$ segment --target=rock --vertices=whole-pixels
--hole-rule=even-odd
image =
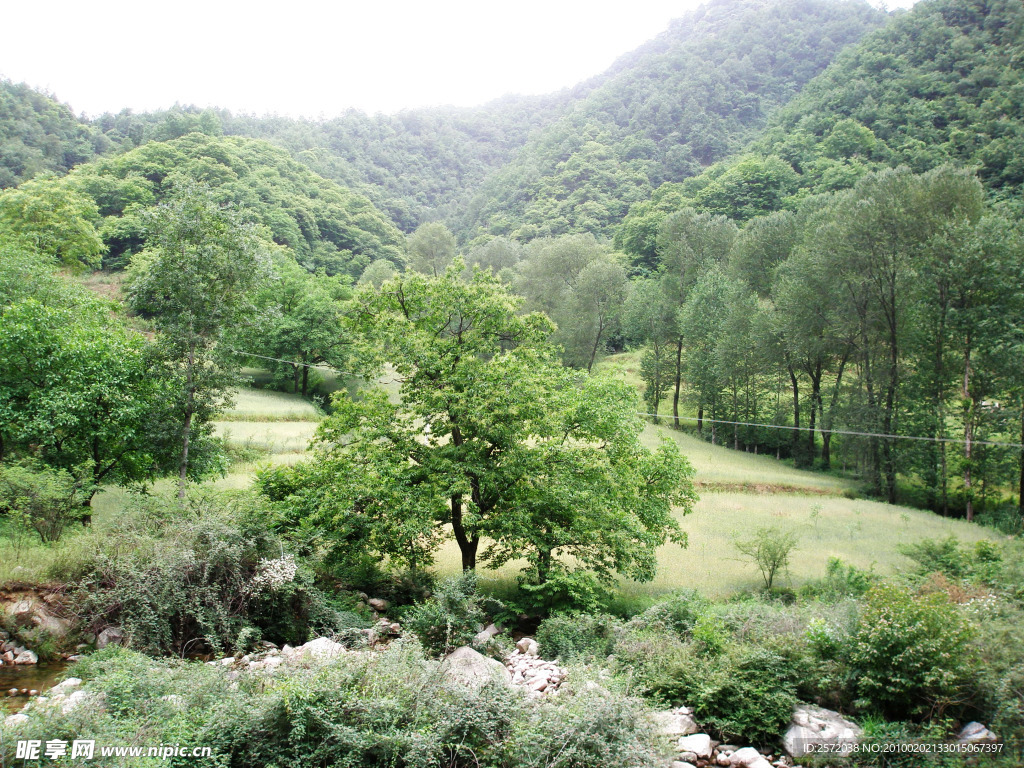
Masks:
[[[369,598],[366,602],[373,610],[379,613],[387,610],[389,606],[388,601],[380,598]]]
[[[67,694],[81,687],[83,681],[79,678],[71,677],[53,686],[50,690],[50,695],[59,694]]]
[[[13,651],[7,651],[0,656],[5,664],[13,664],[15,656]]]
[[[485,629],[475,635],[472,642],[473,645],[483,645],[500,633],[499,628],[493,623],[488,625]]]
[[[525,685],[528,689],[539,693],[544,691],[549,687],[549,682],[544,676],[539,676],[530,681]]]
[[[673,761],[671,764],[671,768],[696,768],[692,763],[685,761]]]
[[[34,665],[38,663],[38,657],[33,651],[25,650],[16,656],[13,661],[13,665]]]
[[[279,656],[270,656],[263,660],[262,664],[265,669],[271,670],[275,669],[279,666],[284,663],[284,659]]]
[[[102,706],[103,699],[102,694],[96,695],[84,690],[76,690],[67,697],[60,705],[62,714],[68,714],[82,706],[87,705],[91,708],[97,708]]]
[[[535,657],[539,655],[539,644],[532,638],[528,637],[524,637],[517,642],[516,647],[522,654]]]
[[[5,717],[5,726],[10,727],[26,723],[29,721],[28,715],[18,713]]]
[[[683,707],[674,710],[655,712],[652,717],[660,735],[671,737],[691,735],[698,732],[699,728],[691,714],[681,711]]]
[[[962,744],[997,743],[998,736],[981,723],[972,721],[966,725],[959,733],[957,737],[957,742]]]
[[[694,763],[699,759],[695,753],[687,751],[683,751],[678,756],[683,762],[690,763]]]
[[[396,622],[389,624],[389,631],[393,634],[397,635],[401,633],[401,625]]]
[[[295,650],[298,655],[307,656],[317,659],[331,658],[347,652],[347,650],[342,644],[325,637],[320,637],[308,642]]]
[[[751,747],[747,747],[736,750],[730,757],[730,765],[739,768],[772,768],[771,763],[755,749]]]
[[[800,705],[795,708],[791,724],[783,738],[783,748],[792,757],[801,757],[813,752],[821,745],[857,744],[862,733],[860,728],[836,712],[822,708],[809,705]]]
[[[698,733],[681,737],[677,744],[677,751],[682,752],[690,752],[699,758],[707,759],[711,757],[713,750],[711,737],[706,734]]]
[[[442,662],[441,669],[452,678],[472,688],[479,688],[493,680],[506,684],[511,684],[511,674],[501,662],[484,656],[466,645],[450,653]]]
[[[124,645],[125,638],[122,628],[115,626],[105,628],[105,629],[97,635],[96,645],[98,649],[102,649],[109,645]]]
[[[72,662],[77,662],[82,660],[86,658],[85,655],[77,654],[69,655],[65,660]]]
[[[6,695],[9,697],[13,697],[18,695],[19,691],[17,688],[11,688],[6,691]]]

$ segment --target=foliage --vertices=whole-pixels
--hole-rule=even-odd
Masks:
[[[81,520],[86,511],[82,503],[83,492],[80,484],[66,471],[44,467],[36,468],[14,465],[0,466],[0,507],[6,515],[32,527],[38,534],[43,543],[57,542],[67,525]]]
[[[943,594],[918,595],[904,588],[884,584],[873,587],[866,595],[866,602],[850,647],[850,664],[855,671],[859,693],[885,715],[910,716],[940,712],[958,699],[958,694],[974,667],[969,645],[973,632],[965,614]]]
[[[682,637],[688,636],[696,625],[699,618],[709,608],[709,601],[694,590],[680,590],[649,608],[630,622],[632,626],[643,627],[662,626]]]
[[[386,352],[400,386],[400,402],[392,402],[383,390],[364,390],[356,398],[336,397],[334,414],[320,425],[318,455],[307,471],[314,480],[293,502],[301,517],[336,541],[360,541],[363,548],[416,568],[428,563],[448,524],[460,547],[464,570],[474,569],[482,536],[492,541],[480,560],[496,567],[525,556],[527,583],[538,586],[577,569],[590,570],[607,582],[616,571],[642,580],[653,577],[655,548],[669,538],[682,539],[671,507],[691,508],[694,499],[688,464],[668,442],[652,452],[641,446],[633,396],[625,385],[602,377],[580,378],[558,365],[549,342],[550,323],[538,314],[518,315],[517,302],[491,274],[479,270],[468,284],[460,279],[458,263],[439,279],[408,273],[375,291],[360,291],[355,311],[367,336]]]
[[[167,467],[165,431],[171,430],[167,382],[155,368],[151,348],[141,334],[128,329],[121,319],[111,313],[111,306],[47,270],[40,258],[9,252],[0,268],[0,401],[0,455],[31,455],[48,465],[70,471],[80,480],[83,501],[88,505],[100,482],[130,483],[150,479]],[[212,446],[199,439],[195,469],[208,469]]]
[[[292,555],[284,553],[279,542],[268,529],[266,511],[245,494],[188,497],[186,508],[161,497],[133,498],[122,525],[71,585],[76,611],[94,632],[114,623],[122,626],[131,646],[155,654],[191,655],[205,651],[234,653],[237,639],[245,634],[252,643],[262,638],[278,642],[304,643],[312,631],[332,631],[336,616],[324,597],[313,587],[308,575]]]
[[[23,244],[34,251],[51,259],[56,264],[73,269],[99,266],[103,245],[96,227],[100,214],[93,201],[64,182],[46,175],[25,182],[19,188],[0,191],[0,236]]]
[[[853,597],[859,597],[866,593],[871,586],[878,578],[873,569],[865,570],[844,562],[840,557],[830,557],[827,563],[825,577],[819,581],[806,584],[800,589],[801,595],[817,597],[822,600],[835,601]]]
[[[608,73],[587,86],[572,106],[529,138],[516,157],[488,177],[473,197],[459,229],[470,238],[477,233],[504,236],[523,241],[572,233],[587,233],[608,237],[632,204],[641,204],[661,182],[680,182],[742,147],[762,126],[771,109],[787,101],[830,62],[839,50],[882,22],[883,16],[872,9],[852,4],[782,2],[767,6],[726,4],[703,7],[674,22],[667,32],[621,60]],[[729,198],[737,191],[743,196],[743,183],[727,184],[724,192],[707,194],[747,214],[763,202]],[[786,175],[785,163],[772,162]]]
[[[438,582],[430,598],[413,606],[403,614],[403,626],[413,632],[428,651],[437,656],[444,656],[460,646],[469,645],[473,638],[483,627],[486,622],[486,616],[478,590],[475,574],[467,573]]]
[[[582,768],[622,765],[653,768],[661,763],[656,738],[641,701],[615,691],[564,687],[559,696],[537,702],[510,695],[506,687],[488,686],[477,693],[446,679],[413,642],[397,641],[379,654],[352,653],[323,664],[315,663],[278,668],[271,685],[265,676],[242,673],[231,686],[228,670],[195,662],[155,661],[122,649],[106,649],[76,667],[88,690],[105,695],[106,708],[81,707],[73,715],[36,718],[16,727],[0,749],[0,759],[13,760],[15,741],[29,738],[94,739],[98,742],[193,744],[211,747],[217,764],[295,768],[314,765],[425,768],[436,766],[495,768],[540,768],[557,763]]]
[[[258,224],[259,237],[287,248],[308,271],[324,270],[328,274],[347,274],[355,280],[373,259],[386,259],[400,266],[404,264],[404,244],[398,230],[365,199],[315,175],[302,165],[288,158],[286,153],[262,141],[193,133],[172,140],[148,144],[119,156],[84,165],[69,176],[67,184],[94,199],[103,218],[101,230],[107,250],[105,265],[122,267],[148,242],[147,212],[169,201],[185,178],[209,188],[211,199],[221,207],[232,203],[250,223]]]
[[[587,661],[594,660],[601,661],[612,652],[621,628],[621,623],[616,617],[606,614],[596,614],[581,612],[555,614],[543,620],[535,633],[535,637],[545,658],[557,658],[564,662]]]
[[[93,126],[78,119],[71,108],[49,95],[33,89],[27,85],[0,78],[0,188],[14,187],[45,172],[64,174],[76,165],[91,159],[109,149],[110,141]]]
[[[790,557],[798,542],[798,535],[792,531],[785,532],[775,527],[759,528],[753,536],[747,539],[737,539],[733,544],[739,552],[754,563],[761,572],[766,591],[771,591],[774,579],[777,574],[787,569]]]
[[[152,319],[158,332],[157,348],[163,376],[169,384],[172,411],[176,425],[178,445],[179,496],[184,497],[189,468],[189,453],[194,429],[208,435],[209,421],[230,399],[228,389],[240,364],[236,353],[221,342],[225,332],[237,330],[251,304],[251,295],[264,273],[263,255],[251,228],[242,223],[234,212],[216,204],[209,189],[185,182],[167,203],[149,216],[149,249],[133,260],[126,289],[131,309]]]

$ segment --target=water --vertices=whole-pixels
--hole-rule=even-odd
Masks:
[[[10,666],[0,667],[0,712],[14,712],[20,710],[28,701],[30,697],[21,695],[10,697],[6,695],[7,691],[12,688],[36,690],[43,691],[53,686],[62,675],[68,664],[63,662],[46,664]]]

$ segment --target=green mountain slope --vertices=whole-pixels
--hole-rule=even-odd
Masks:
[[[72,167],[88,160],[107,149],[109,141],[93,127],[78,120],[70,108],[47,95],[27,86],[0,79],[0,189],[14,186],[45,171],[64,174]]]
[[[743,146],[763,127],[770,112],[793,97],[806,82],[823,70],[839,50],[884,23],[885,15],[860,2],[837,2],[833,0],[782,0],[778,2],[717,0],[673,23],[669,31],[619,62],[599,85],[574,105],[565,116],[532,137],[519,156],[489,177],[456,226],[467,239],[480,234],[508,235],[521,239],[583,231],[606,236],[634,202],[646,198],[657,185],[691,176]]]
[[[783,158],[804,176],[801,185],[815,191],[849,187],[862,174],[877,167],[905,165],[920,173],[950,161],[977,169],[985,186],[999,197],[1016,197],[1024,180],[1024,5],[1018,0],[924,0],[846,52],[782,111],[754,150]]]
[[[177,179],[189,176],[211,187],[220,202],[237,204],[264,226],[271,240],[290,249],[298,261],[311,270],[324,269],[330,274],[342,273],[358,276],[370,261],[384,258],[398,265],[404,264],[404,237],[368,200],[316,175],[281,149],[262,141],[238,137],[219,137],[193,133],[174,140],[150,143],[116,157],[106,158],[76,168],[66,182],[93,197],[104,219],[100,231],[109,250],[106,262],[111,265],[122,264],[144,244],[142,210],[160,203]]]

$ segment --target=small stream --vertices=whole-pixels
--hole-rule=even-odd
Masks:
[[[19,710],[30,700],[27,695],[8,696],[7,691],[12,688],[44,691],[54,685],[68,666],[67,662],[57,662],[48,664],[9,666],[0,667],[0,713],[11,713]]]

